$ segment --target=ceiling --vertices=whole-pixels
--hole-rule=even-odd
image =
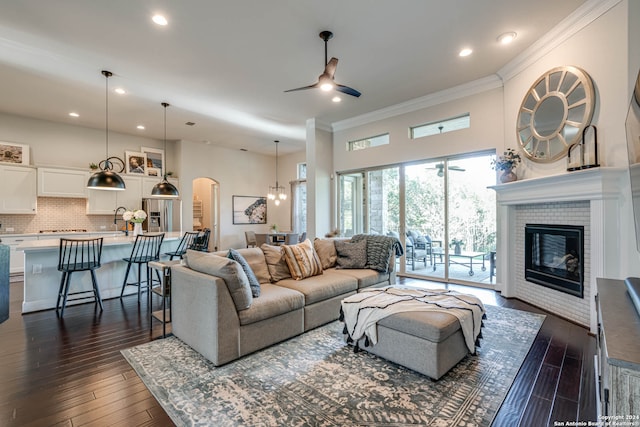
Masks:
[[[273,155],[273,139],[281,140],[280,154],[304,149],[306,119],[313,118],[327,125],[494,74],[581,5],[586,0],[397,0],[393,1],[373,0],[251,0],[229,1],[195,0],[112,0],[99,2],[83,0],[0,0],[0,112],[99,129],[105,129],[105,80],[100,71],[105,69],[115,73],[108,81],[109,89],[125,88],[127,95],[109,94],[109,130],[163,140],[163,101],[171,104],[167,111],[167,139],[184,139]],[[328,56],[340,59],[334,80],[363,92],[359,99],[344,94],[340,103],[331,102],[332,95],[315,89],[284,94],[285,90],[314,83],[324,69],[324,43],[318,35],[324,29],[335,33],[328,45]],[[514,43],[504,46],[497,42],[498,35],[508,31],[518,32]],[[150,21],[154,13],[163,13],[170,23],[163,28]],[[464,47],[473,48],[473,55],[461,59],[457,53]],[[71,110],[81,115],[75,119],[68,115]],[[135,128],[139,123],[147,128],[142,131]]]

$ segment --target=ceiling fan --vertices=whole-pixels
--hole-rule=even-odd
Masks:
[[[440,178],[444,176],[444,163],[439,163],[432,167],[428,167],[425,169],[430,169],[437,170],[437,174]],[[460,171],[464,173],[465,169],[459,166],[451,165],[453,166],[448,166],[448,170],[451,171]]]
[[[327,62],[327,41],[333,37],[333,32],[324,30],[319,34],[320,38],[324,40],[325,44],[325,61],[324,59],[325,67],[323,73],[318,77],[318,81],[314,84],[284,91],[289,92],[310,89],[319,88],[324,91],[329,91],[333,89],[340,92],[356,97],[360,97],[361,93],[355,89],[338,83],[334,81],[334,76],[338,62],[338,58],[333,57]]]

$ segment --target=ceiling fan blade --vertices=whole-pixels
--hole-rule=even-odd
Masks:
[[[338,58],[332,57],[326,65],[324,71],[323,75],[324,74],[328,76],[333,80],[334,76],[337,66],[338,62]]]
[[[310,85],[293,89],[286,90],[283,92],[290,92],[304,90],[311,89],[319,87],[319,82],[318,81],[317,83]]]
[[[360,97],[361,93],[355,89],[336,83],[335,84],[335,90],[355,97]]]
[[[465,169],[459,166],[449,166],[449,170],[461,171],[465,171]]]

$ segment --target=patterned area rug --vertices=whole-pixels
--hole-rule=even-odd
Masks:
[[[542,315],[487,305],[487,313],[481,346],[475,356],[469,355],[441,379],[436,381],[363,351],[356,354],[343,340],[341,322],[334,322],[221,367],[216,367],[175,337],[154,341],[121,352],[177,426],[385,426],[489,426],[511,385],[544,319]]]

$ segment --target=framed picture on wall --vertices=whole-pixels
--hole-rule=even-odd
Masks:
[[[29,163],[29,145],[20,144],[9,142],[4,142],[0,141],[0,162],[28,165]]]
[[[152,148],[144,146],[140,148],[142,153],[146,154],[146,167],[148,171],[151,168],[159,170],[159,175],[152,175],[155,176],[164,176],[165,158],[165,154],[164,150],[160,149]]]
[[[232,203],[233,211],[233,224],[266,224],[267,220],[267,202],[266,197],[260,196],[245,196],[233,195]]]
[[[157,177],[162,177],[161,169],[151,167],[147,167],[147,174],[148,176]],[[148,160],[147,163],[148,165]]]
[[[147,175],[147,157],[145,153],[137,152],[125,151],[125,163],[126,173],[129,174]]]

